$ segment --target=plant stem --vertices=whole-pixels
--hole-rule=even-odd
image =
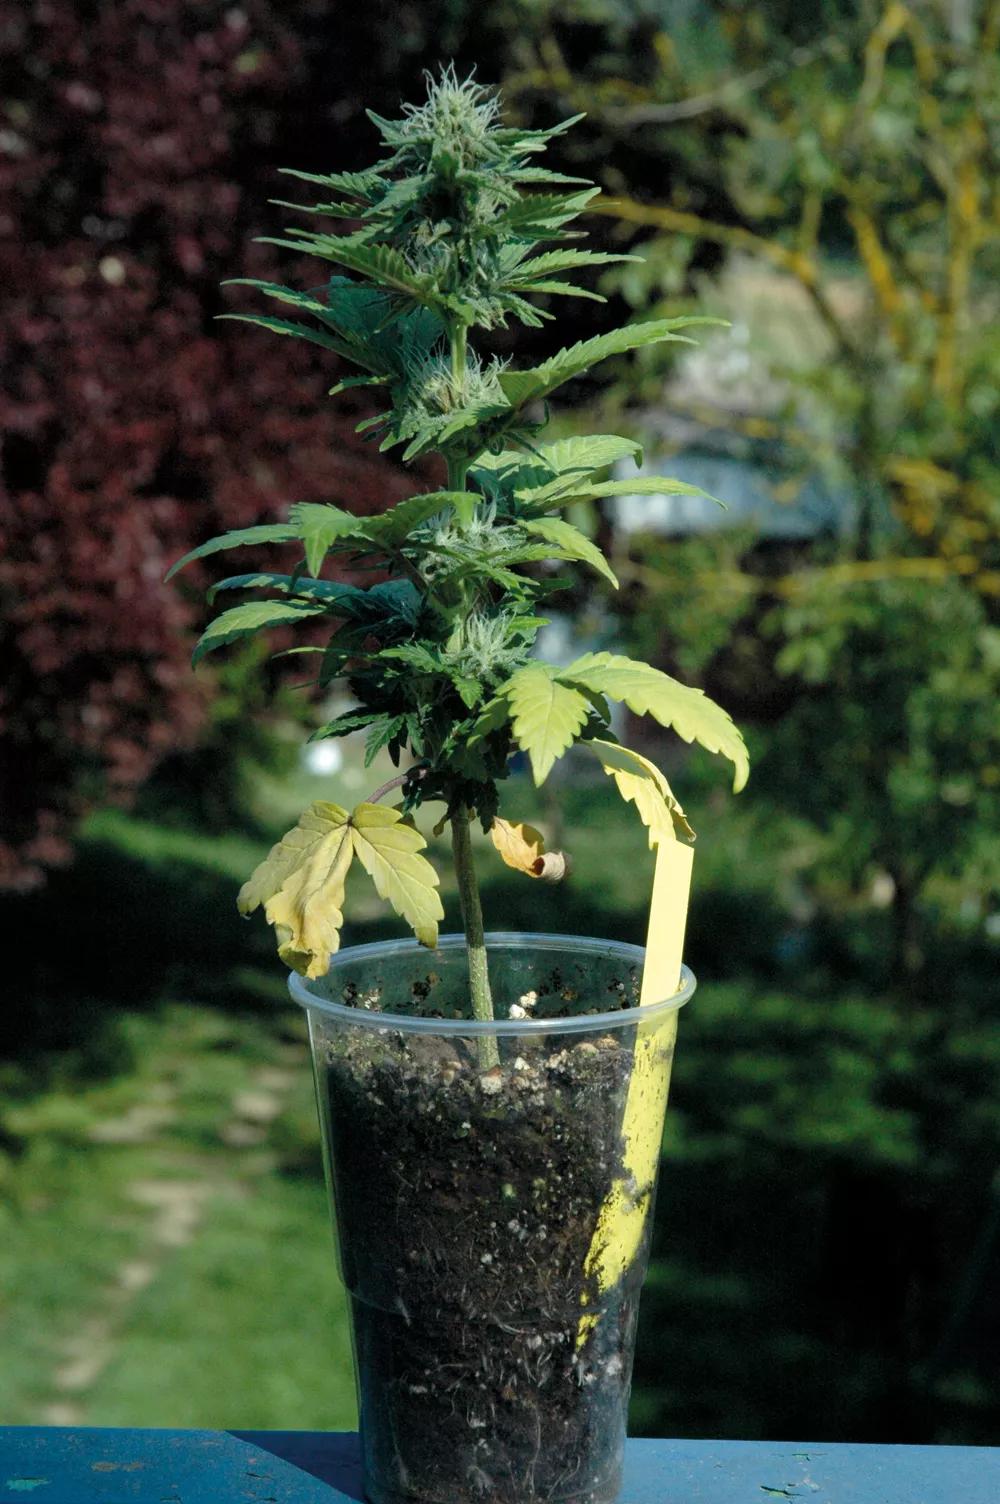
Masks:
[[[470,991],[473,1015],[478,1021],[493,1021],[494,1015],[491,993],[479,890],[474,866],[470,833],[470,817],[468,809],[462,805],[451,817],[453,853],[467,946]],[[481,1069],[488,1070],[500,1064],[496,1035],[485,1034],[477,1038],[477,1051]]]
[[[451,375],[453,394],[456,402],[460,401],[464,392],[467,355],[467,325],[457,322],[451,326],[450,335]],[[464,490],[467,464],[463,461],[449,457],[447,461],[448,471],[448,489],[454,491]]]
[[[468,466],[465,462],[449,458],[447,462],[447,483],[449,491],[465,491],[465,479]]]
[[[493,1022],[494,1017],[481,905],[470,836],[471,811],[462,804],[451,817],[453,854],[466,939],[470,990],[473,1015],[476,1020]],[[460,400],[464,389],[467,358],[467,325],[457,321],[451,326],[450,343],[452,385],[456,401]],[[499,1055],[496,1037],[490,1033],[477,1037],[477,1052],[480,1068],[488,1070],[499,1065]],[[467,463],[448,458],[448,485],[450,490],[466,490]]]
[[[462,395],[465,382],[467,351],[467,325],[460,323],[455,323],[451,328],[450,344],[451,354],[451,370],[452,384],[456,399]]]

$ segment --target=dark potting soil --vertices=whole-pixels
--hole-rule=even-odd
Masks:
[[[342,1266],[353,1309],[368,1485],[375,1504],[556,1504],[608,1504],[618,1493],[638,1296],[646,1260],[645,1247],[622,1283],[604,1298],[585,1288],[583,1270],[602,1202],[622,1167],[621,1125],[632,1065],[632,1029],[597,1036],[559,1033],[501,1041],[502,1064],[485,1071],[470,1040],[359,1029],[342,1031],[328,1048],[319,1086],[328,1109]],[[598,1318],[581,1343],[578,1339],[584,1297]]]

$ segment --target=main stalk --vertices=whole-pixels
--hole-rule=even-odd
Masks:
[[[471,1002],[474,1019],[481,1022],[492,1022],[494,1018],[481,904],[474,864],[470,831],[471,818],[468,809],[462,806],[451,817],[453,856],[458,885],[466,941]],[[484,1034],[477,1039],[477,1052],[481,1069],[488,1070],[500,1064],[496,1037],[492,1034]]]
[[[471,813],[463,804],[453,812],[451,819],[453,856],[458,885],[467,949],[470,992],[473,1016],[477,1021],[492,1022],[495,1018],[491,992],[480,895],[474,863],[470,831]],[[450,338],[451,378],[456,402],[460,402],[464,386],[467,357],[467,326],[457,322],[452,328]],[[499,1065],[499,1054],[495,1035],[485,1034],[476,1041],[480,1066],[487,1070]],[[466,463],[448,458],[448,485],[453,490],[466,490]]]

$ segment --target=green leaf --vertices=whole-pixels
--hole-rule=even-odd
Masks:
[[[545,309],[534,306],[518,293],[508,290],[503,293],[501,301],[505,309],[513,313],[526,327],[535,328],[541,328],[546,321],[551,321],[555,316]]]
[[[423,643],[415,642],[391,647],[383,650],[378,655],[379,660],[399,661],[421,674],[433,674],[442,672],[442,663],[439,651]]]
[[[513,181],[527,183],[575,185],[591,185],[591,180],[566,174],[540,167],[529,166],[512,169],[511,176]]]
[[[351,201],[330,201],[313,204],[306,204],[274,198],[267,200],[273,206],[287,208],[299,214],[312,214],[334,218],[354,220],[363,216],[363,206]]]
[[[194,560],[204,558],[218,552],[241,546],[252,546],[270,543],[286,543],[299,541],[299,531],[291,524],[262,524],[243,529],[233,530],[207,541],[184,555],[172,565],[165,577],[167,582],[180,570]]]
[[[326,974],[332,954],[339,948],[346,878],[354,853],[350,815],[341,806],[317,801],[304,812],[296,826],[282,837],[240,890],[237,901],[239,912],[246,916],[264,903],[266,918],[275,928],[280,958],[290,967],[312,979]]]
[[[402,542],[416,527],[443,510],[464,505],[469,495],[462,492],[440,491],[410,497],[381,514],[365,519],[368,536],[377,544],[385,546],[394,546]]]
[[[532,635],[540,628],[550,624],[550,619],[538,616],[517,616],[510,619],[509,626],[510,632],[524,634],[525,636]]]
[[[539,519],[521,524],[530,535],[538,536],[555,545],[560,550],[559,557],[585,562],[606,578],[617,589],[619,585],[617,578],[600,549],[575,526],[561,519]]]
[[[379,752],[398,736],[404,727],[405,719],[403,715],[388,716],[380,715],[371,725],[366,741],[364,762],[366,768],[370,766]]]
[[[517,127],[503,127],[492,132],[492,138],[498,144],[509,146],[511,150],[518,153],[543,150],[551,138],[563,133],[585,118],[586,113],[582,112],[566,119],[553,127],[528,130]]]
[[[483,698],[483,687],[477,679],[465,675],[453,674],[452,681],[460,697],[467,708],[473,711],[480,704]]]
[[[336,396],[345,391],[358,388],[380,386],[385,384],[386,378],[378,375],[364,375],[344,378],[328,389],[327,396]],[[352,351],[351,359],[356,358]]]
[[[506,726],[510,720],[511,708],[504,693],[490,699],[480,712],[469,734],[468,743],[472,745]]]
[[[410,580],[397,578],[384,581],[357,592],[357,598],[352,600],[353,614],[359,622],[369,622],[375,625],[381,622],[399,622],[412,627],[417,625],[422,607],[422,597]]]
[[[366,521],[330,504],[318,503],[296,503],[291,510],[291,520],[304,544],[307,564],[311,573],[316,574],[321,567],[327,553],[336,541],[349,539],[362,543],[367,540]]]
[[[604,295],[594,291],[582,288],[577,285],[555,280],[541,280],[524,287],[524,292],[541,293],[556,295],[574,296],[601,303],[606,303],[607,299]]]
[[[400,252],[388,245],[356,240],[352,237],[340,237],[302,232],[299,241],[259,236],[261,242],[295,250],[302,254],[309,254],[345,267],[371,279],[379,286],[412,297],[417,301],[432,306],[439,301],[429,279],[413,271]]]
[[[586,721],[589,707],[586,698],[579,691],[555,680],[556,670],[547,665],[534,662],[517,671],[500,690],[507,699],[513,713],[513,731],[518,744],[529,755],[536,787],[543,783],[554,763],[571,745]]]
[[[572,496],[565,496],[563,500],[572,500],[634,494],[673,494],[698,496],[727,509],[726,503],[697,487],[669,477],[655,477],[639,476],[634,479],[606,481],[573,488]]]
[[[356,807],[351,817],[354,852],[372,879],[380,897],[389,901],[397,913],[410,925],[421,944],[433,949],[437,943],[439,923],[443,917],[443,910],[437,889],[439,881],[437,873],[421,852],[426,846],[425,840],[411,825],[404,823],[400,811],[380,805],[363,803]]]
[[[268,281],[251,278],[232,278],[223,282],[221,286],[243,286],[252,288],[280,302],[288,304],[304,312],[311,313],[319,317],[325,317],[329,311],[327,305],[319,301],[311,294]]]
[[[541,504],[551,499],[551,506],[561,505],[564,497],[583,491],[592,473],[629,458],[642,461],[642,446],[637,441],[614,435],[576,436],[534,448],[531,454],[522,454],[513,450],[505,450],[500,455],[480,454],[469,472],[477,483],[487,489],[497,486],[496,476],[504,491],[511,490],[518,500],[540,511],[550,508]]]
[[[305,340],[331,350],[342,356],[350,357],[350,352],[344,342],[325,332],[300,323],[264,314],[225,313],[217,316],[218,321],[236,321],[258,326],[278,334],[286,335]]]
[[[192,662],[197,663],[207,654],[227,644],[251,635],[262,628],[295,623],[310,617],[323,614],[326,608],[323,604],[304,601],[286,601],[264,600],[236,606],[224,612],[211,623],[199,640],[192,655]]]
[[[403,453],[402,458],[405,462],[429,448],[441,448],[458,433],[486,422],[492,418],[505,415],[510,409],[504,398],[499,401],[483,400],[452,412],[427,418],[416,425],[413,438]],[[392,432],[381,445],[383,449],[389,448],[413,431],[408,428],[402,433]]]
[[[216,583],[207,593],[209,601],[213,601],[219,592],[231,589],[249,589],[268,588],[297,597],[320,600],[332,608],[340,605],[347,614],[353,614],[357,598],[366,594],[356,587],[331,581],[313,579],[307,576],[294,576],[268,572],[229,577]]]
[[[345,712],[334,718],[312,732],[308,739],[311,742],[348,735],[354,731],[365,728],[378,718],[379,712],[357,710]]]
[[[279,173],[321,186],[335,192],[344,192],[353,194],[365,199],[385,186],[385,181],[379,169],[371,169],[359,172],[347,172],[323,175],[290,168],[280,168]]]
[[[510,285],[522,285],[540,276],[545,277],[558,273],[593,266],[632,261],[641,263],[642,257],[627,254],[598,252],[580,249],[561,249],[544,253],[531,259],[520,261],[504,280]]]
[[[679,328],[694,324],[721,322],[691,316],[629,325],[621,329],[597,336],[562,350],[538,367],[524,371],[505,371],[500,373],[499,384],[512,405],[517,406],[544,396],[573,377],[606,358],[656,343],[671,341],[692,342],[676,332]]]
[[[684,685],[657,669],[623,656],[598,653],[585,655],[559,672],[560,682],[570,685],[581,685],[615,700],[624,702],[637,715],[650,715],[662,725],[670,727],[687,742],[697,742],[713,753],[721,753],[734,764],[734,790],[739,791],[745,785],[749,772],[748,754],[742,736],[729,715],[700,689]]]
[[[537,448],[538,457],[558,475],[563,476],[575,471],[583,470],[588,472],[603,468],[626,458],[633,458],[641,462],[643,446],[638,441],[615,435],[572,436]]]
[[[650,848],[655,847],[662,839],[675,839],[678,835],[693,841],[695,836],[663,773],[648,759],[620,744],[595,738],[582,741],[579,745],[597,757],[606,773],[613,777],[621,797],[627,802],[634,802],[641,819],[648,828]]]
[[[490,223],[490,230],[495,233],[498,228],[526,233],[534,228],[545,229],[557,228],[582,213],[599,191],[595,185],[575,193],[559,194],[530,194],[522,196],[507,208],[499,218]]]

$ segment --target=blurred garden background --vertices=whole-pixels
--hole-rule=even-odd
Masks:
[[[287,669],[244,650],[189,670],[208,575],[162,583],[177,556],[223,528],[280,519],[290,501],[333,501],[373,512],[422,486],[354,433],[365,395],[324,396],[338,372],[332,355],[213,318],[246,302],[223,278],[271,275],[309,287],[317,270],[252,239],[281,225],[279,165],[318,171],[365,166],[375,139],[363,106],[391,115],[443,59],[501,85],[512,117],[539,127],[586,109],[586,121],[554,146],[555,166],[599,179],[593,242],[640,253],[549,330],[517,336],[524,361],[620,319],[701,310],[731,321],[681,358],[658,347],[572,388],[557,424],[632,434],[646,443],[646,466],[690,479],[730,503],[725,514],[675,498],[628,497],[582,519],[613,556],[621,592],[576,576],[557,602],[547,653],[617,645],[705,687],[746,727],[755,765],[747,792],[733,800],[707,759],[664,737],[639,744],[664,764],[699,833],[688,957],[702,985],[682,1024],[651,1277],[644,1300],[632,1422],[638,1434],[989,1443],[1000,1440],[1000,455],[1000,173],[1000,4],[995,0],[492,0],[379,0],[347,9],[329,0],[25,0],[0,26],[8,83],[0,128],[3,431],[0,515],[0,910],[6,942],[0,1051],[0,1417],[4,1422],[349,1428],[355,1416],[344,1303],[333,1271],[305,1042],[265,925],[237,920],[236,888],[309,797],[360,798],[378,779],[351,740],[303,749],[316,708]],[[539,795],[515,775],[508,804],[574,853],[572,883],[542,891],[482,853],[488,923],[642,940],[650,868],[642,828],[575,763]],[[373,896],[357,892],[347,942],[398,932]]]

